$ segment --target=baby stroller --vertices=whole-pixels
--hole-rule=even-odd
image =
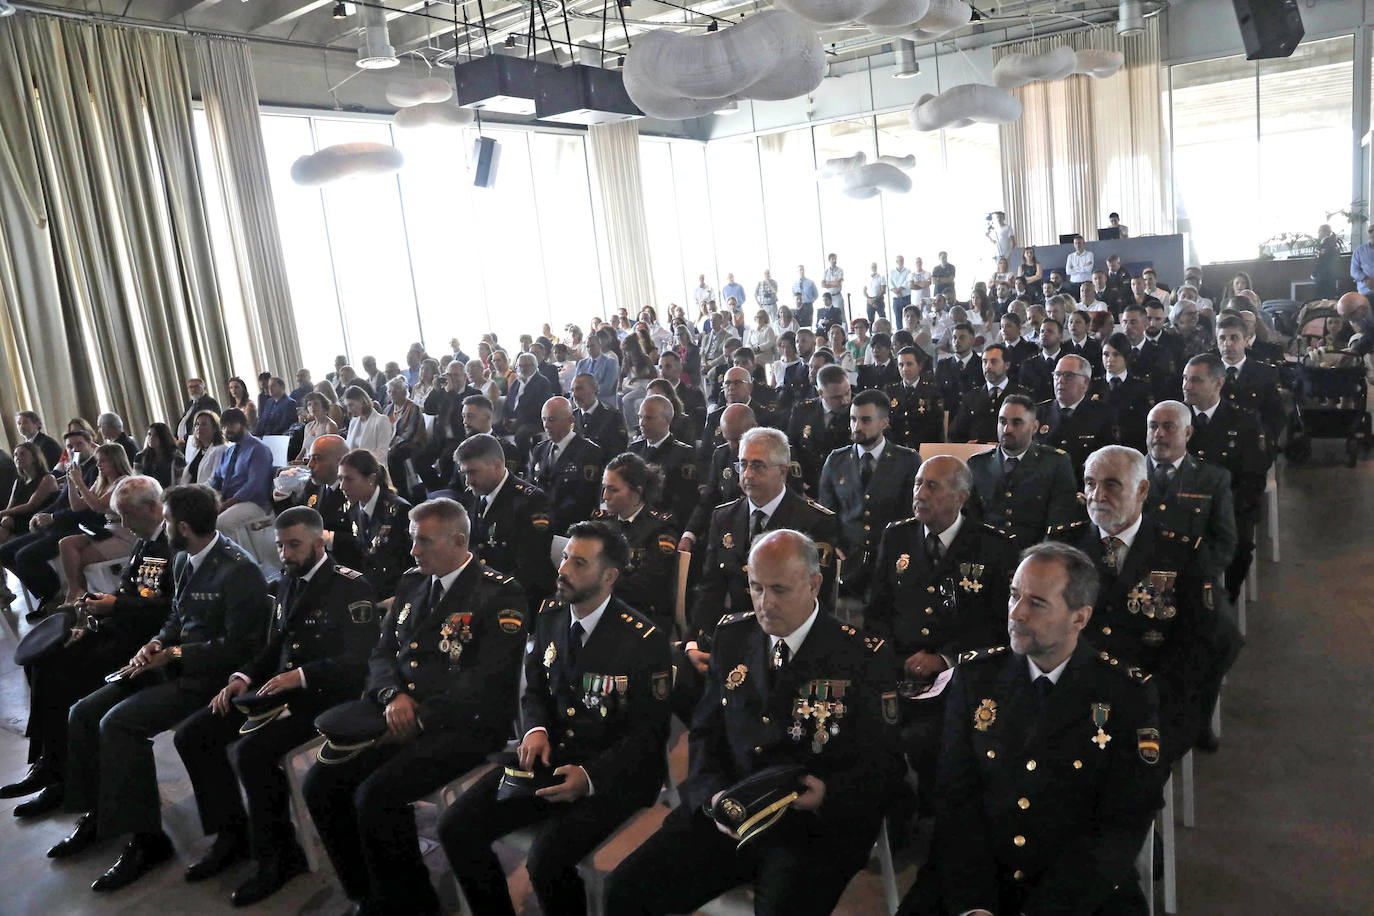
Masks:
[[[1368,451],[1374,443],[1371,439],[1371,423],[1367,408],[1367,387],[1363,361],[1346,350],[1350,333],[1331,300],[1317,300],[1304,306],[1299,316],[1293,346],[1298,357],[1293,383],[1295,413],[1286,450],[1287,458],[1300,464],[1310,458],[1313,439],[1345,439],[1347,466],[1354,467],[1361,449]]]

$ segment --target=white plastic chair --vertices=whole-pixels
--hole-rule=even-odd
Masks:
[[[1279,505],[1277,479],[1275,469],[1271,466],[1267,478],[1265,492],[1266,503],[1265,520],[1268,535],[1271,545],[1271,560],[1276,564],[1280,562],[1279,525]]]
[[[269,435],[261,437],[263,442],[271,452],[274,469],[289,465],[288,455],[290,436],[284,435]]]

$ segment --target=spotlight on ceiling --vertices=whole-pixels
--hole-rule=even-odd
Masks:
[[[514,34],[508,34],[504,41],[504,47],[507,49],[514,49],[516,46],[516,40]]]
[[[717,21],[713,19],[707,26],[705,30],[709,33],[713,33],[718,31],[719,26]]]
[[[616,65],[618,69],[623,69],[625,62],[625,55],[619,55],[617,61]]]
[[[359,31],[359,44],[355,65],[362,69],[384,69],[397,66],[399,62],[389,40],[389,30],[386,18],[386,10],[374,5],[366,5],[361,10],[362,26]]]
[[[333,18],[337,20],[347,18],[349,14],[345,3],[341,1],[337,2],[333,8],[332,13]]]
[[[628,9],[632,6],[631,0],[619,0],[619,7],[623,9]]]
[[[920,69],[916,56],[914,40],[906,39],[899,39],[897,47],[897,69],[893,76],[898,79],[909,79],[919,75]]]
[[[1120,0],[1116,33],[1124,37],[1134,36],[1143,33],[1145,26],[1142,0]]]

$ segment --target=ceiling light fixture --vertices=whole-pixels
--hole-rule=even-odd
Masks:
[[[379,6],[368,5],[363,7],[361,12],[362,26],[359,31],[358,55],[354,65],[362,69],[385,69],[397,66],[399,62],[389,39],[389,30],[386,17],[387,11]]]
[[[1134,36],[1143,33],[1145,26],[1143,9],[1141,0],[1120,0],[1116,30],[1117,34],[1124,37]]]
[[[335,20],[346,19],[349,14],[345,3],[341,1],[337,2],[333,8],[332,15]]]
[[[514,34],[508,34],[504,41],[504,47],[507,49],[514,49],[516,46],[516,40]]]
[[[916,58],[915,43],[909,39],[899,39],[897,47],[897,68],[893,78],[902,79],[908,79],[919,75],[920,70],[919,63]]]
[[[709,23],[706,28],[707,33],[713,33],[718,31],[719,26],[717,21],[713,19]]]

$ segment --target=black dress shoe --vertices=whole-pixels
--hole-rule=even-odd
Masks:
[[[25,618],[27,622],[32,624],[40,621],[51,615],[60,605],[60,601],[55,597],[51,597],[43,601],[33,610],[26,614]]]
[[[41,759],[30,766],[24,777],[19,781],[0,787],[0,798],[7,799],[27,796],[38,792],[54,782],[55,776],[49,768],[46,761]]]
[[[248,849],[246,837],[241,829],[227,829],[220,832],[208,853],[200,860],[186,869],[185,879],[190,882],[199,882],[219,874],[246,857]]]
[[[257,873],[232,893],[231,900],[235,907],[244,907],[256,903],[275,893],[293,878],[308,871],[308,866],[304,855],[298,846],[292,843],[292,847],[273,860],[260,862]]]
[[[158,865],[172,857],[174,850],[170,840],[164,833],[136,835],[126,846],[118,860],[90,886],[95,891],[113,891],[129,885]]]
[[[64,788],[61,783],[55,783],[48,786],[31,799],[16,806],[13,813],[17,818],[34,817],[52,812],[60,808],[63,800]]]
[[[92,813],[87,813],[80,816],[72,833],[49,849],[47,855],[51,858],[64,858],[76,855],[93,845],[99,840],[96,818]]]

